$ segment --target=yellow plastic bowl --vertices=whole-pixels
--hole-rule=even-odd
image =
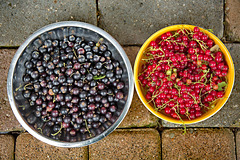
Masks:
[[[155,40],[163,34],[167,32],[177,31],[178,30],[182,28],[193,30],[194,26],[195,28],[197,26],[189,25],[174,25],[162,29],[153,34],[150,38],[149,37],[145,43],[144,43],[139,51],[135,61],[134,70],[134,74],[135,86],[138,94],[142,102],[150,112],[154,114],[156,116],[166,121],[173,123],[179,124],[183,124],[183,122],[179,120],[173,118],[169,116],[163,114],[157,111],[148,103],[144,96],[139,83],[138,81],[138,77],[139,73],[141,70],[140,69],[143,63],[141,60],[143,55],[143,53],[149,45],[151,41]],[[220,48],[224,56],[224,58],[229,68],[227,76],[227,82],[228,82],[224,97],[226,97],[218,101],[213,109],[209,110],[200,117],[197,118],[192,120],[184,120],[184,124],[191,124],[195,123],[200,122],[207,119],[212,116],[220,110],[224,105],[228,99],[232,91],[234,83],[235,74],[234,69],[234,65],[230,54],[224,44],[214,35],[208,31],[199,27],[201,31],[208,35],[210,39],[212,39]]]

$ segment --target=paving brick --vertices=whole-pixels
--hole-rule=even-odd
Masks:
[[[134,1],[134,3],[131,2],[133,1],[115,0],[110,1],[106,0],[100,0],[98,5],[100,12],[100,19],[99,23],[101,28],[103,28],[112,35],[122,44],[128,45],[131,44],[143,44],[146,39],[155,32],[162,28],[175,24],[191,24],[199,26],[205,28],[211,28],[217,36],[221,38],[223,35],[223,17],[224,13],[223,8],[223,0],[204,1],[204,0],[195,1],[167,0],[154,0],[149,3],[149,1],[141,0]]]
[[[235,81],[233,91],[235,93],[240,93],[240,51],[239,53],[240,49],[240,44],[234,43],[236,44],[232,43],[227,43],[226,46],[232,57],[235,69]]]
[[[234,136],[232,132],[228,129],[194,129],[188,130],[184,136],[183,134],[183,130],[175,129],[168,130],[164,130],[162,134],[162,157],[164,160],[197,159],[206,159],[204,160],[213,159],[228,159],[235,160],[235,147]]]
[[[233,41],[237,41],[240,42],[240,23],[239,19],[240,15],[240,1],[238,0],[228,0],[226,1],[225,10],[225,16],[226,28],[227,40]]]
[[[0,135],[0,159],[5,160],[3,159],[7,160],[11,160],[14,159],[14,141],[15,141],[13,136],[9,135]]]
[[[139,98],[136,92],[137,91],[134,91],[134,95],[132,101],[131,106],[126,116],[119,126],[119,128],[139,127],[143,127],[146,126],[150,127],[158,125],[157,124],[158,118],[149,112],[143,104]],[[132,47],[124,47],[124,49],[133,67],[135,60],[137,54],[140,47],[130,46]]]
[[[41,160],[52,159],[88,159],[88,148],[86,147],[72,148],[65,148],[52,146],[42,142],[38,140],[29,134],[27,133],[22,133],[17,137],[16,144],[15,158],[18,159],[37,159]]]
[[[96,143],[89,146],[89,158],[90,160],[101,159],[107,160],[108,159],[160,159],[161,151],[161,149],[160,144],[161,146],[160,137],[158,131],[153,129],[137,129],[139,130],[133,129],[135,130],[116,130],[112,133],[100,141]]]
[[[0,132],[4,132],[18,130],[23,130],[23,129],[18,122],[13,114],[8,100],[7,91],[7,76],[9,67],[12,59],[16,51],[15,49],[1,49],[0,52],[0,74],[1,72],[0,77],[1,81],[0,82],[0,116]]]
[[[119,126],[119,128],[139,127],[150,127],[157,126],[158,121],[159,119],[151,113],[148,111],[139,98],[136,92],[137,91],[134,91],[134,95],[133,97],[131,106],[126,116]]]
[[[123,47],[123,48],[125,51],[129,59],[132,66],[133,69],[134,67],[135,60],[139,50],[140,50],[140,47],[134,46],[130,46],[126,47]]]
[[[239,159],[240,157],[240,131],[238,131],[236,135],[236,145],[237,159]]]
[[[240,48],[240,44],[233,44],[229,43],[231,44],[225,44],[228,49],[232,57],[235,68],[235,81],[233,91],[230,97],[227,102],[220,111],[210,118],[202,122],[190,125],[186,125],[189,127],[240,127],[240,116],[239,112],[240,98],[240,89],[239,91],[240,85],[240,56],[239,52]],[[177,125],[164,121],[162,121],[162,125],[165,127],[178,127],[181,125]]]
[[[1,32],[0,41],[0,46],[17,46],[21,45],[28,36],[38,29],[48,24],[60,21],[81,21],[89,23],[96,25],[97,24],[96,13],[96,5],[95,0],[90,0],[74,1],[68,0],[62,1],[56,0],[52,1],[24,0],[15,1],[11,0],[9,1],[2,1],[0,4],[0,11],[1,9],[0,15],[1,19],[0,24],[0,34]]]

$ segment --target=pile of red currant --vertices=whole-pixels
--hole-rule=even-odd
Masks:
[[[197,27],[192,30],[184,28],[174,32],[166,32],[154,41],[151,41],[149,46],[145,51],[142,59],[143,63],[138,79],[147,100],[157,111],[171,116],[176,119],[185,120],[189,119],[190,120],[197,118],[201,116],[210,109],[214,108],[217,100],[223,98],[227,83],[228,66],[224,60],[224,56],[217,45],[203,32]]]

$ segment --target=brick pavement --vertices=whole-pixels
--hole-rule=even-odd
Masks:
[[[187,159],[227,159],[231,160],[235,159],[235,148],[234,135],[230,130],[226,129],[193,129],[187,130],[187,132],[184,136],[182,129],[172,129],[168,130],[164,130],[162,134],[162,159],[170,160]]]
[[[14,146],[15,140],[13,136],[9,135],[0,135],[0,159],[4,160],[4,159],[8,160],[6,159],[13,159],[14,157]]]
[[[226,28],[226,32],[227,40],[232,41],[240,42],[240,22],[239,18],[240,12],[239,5],[240,7],[240,1],[238,0],[228,0],[226,1],[225,10],[225,16]]]
[[[4,50],[0,50],[0,71],[1,75],[0,88],[1,92],[0,97],[0,116],[1,114],[0,123],[0,132],[4,132],[18,130],[23,130],[23,129],[18,122],[14,116],[8,101],[7,90],[6,85],[7,87],[7,76],[9,67],[12,59],[16,51],[15,49],[2,49]]]
[[[108,1],[104,0],[94,1],[95,0],[77,2],[68,0],[63,2],[56,0],[47,2],[43,1],[11,1],[0,3],[0,70],[1,74],[0,89],[0,142],[1,146],[0,153],[0,159],[227,159],[234,160],[240,158],[240,119],[239,112],[240,94],[239,90],[240,74],[239,56],[240,28],[240,11],[239,13],[240,4],[238,0],[188,1],[173,1],[155,0],[150,3],[148,1],[138,0],[133,3],[125,1]],[[11,46],[18,46],[32,33],[43,26],[55,22],[64,20],[74,20],[87,22],[98,26],[104,29],[123,45],[132,65],[133,65],[140,45],[153,33],[158,30],[169,25],[181,23],[192,24],[198,25],[205,28],[211,28],[217,36],[224,41],[232,56],[234,61],[236,74],[233,92],[226,105],[214,116],[203,122],[188,126],[188,132],[183,136],[182,126],[170,124],[160,120],[151,114],[143,105],[135,92],[129,112],[118,128],[108,136],[96,143],[85,147],[68,149],[50,146],[38,140],[27,133],[15,132],[24,130],[17,121],[12,112],[7,99],[6,88],[6,83],[8,68],[15,51]]]

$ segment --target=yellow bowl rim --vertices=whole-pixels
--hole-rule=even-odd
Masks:
[[[144,97],[139,84],[138,81],[138,73],[139,63],[140,63],[143,52],[149,45],[151,41],[156,39],[161,35],[169,31],[175,31],[181,28],[192,29],[197,26],[192,25],[182,24],[177,24],[179,25],[174,25],[163,28],[156,32],[147,39],[141,47],[135,60],[134,69],[134,75],[135,87],[138,95],[140,99],[147,109],[153,114],[159,118],[160,118],[166,121],[177,124],[183,124],[183,122],[179,120],[175,119],[172,118],[154,110],[154,109],[151,105],[147,103],[146,99]],[[235,73],[233,61],[231,56],[225,45],[222,43],[220,39],[210,32],[200,27],[199,27],[201,31],[202,31],[206,34],[213,40],[214,40],[215,44],[218,44],[222,52],[229,67],[228,74],[228,80],[230,79],[230,81],[228,81],[228,84],[224,97],[227,97],[220,101],[219,101],[215,107],[204,114],[202,116],[192,120],[188,120],[184,121],[184,124],[192,124],[200,122],[205,120],[209,118],[215,114],[224,106],[231,94],[234,85],[235,77]]]

